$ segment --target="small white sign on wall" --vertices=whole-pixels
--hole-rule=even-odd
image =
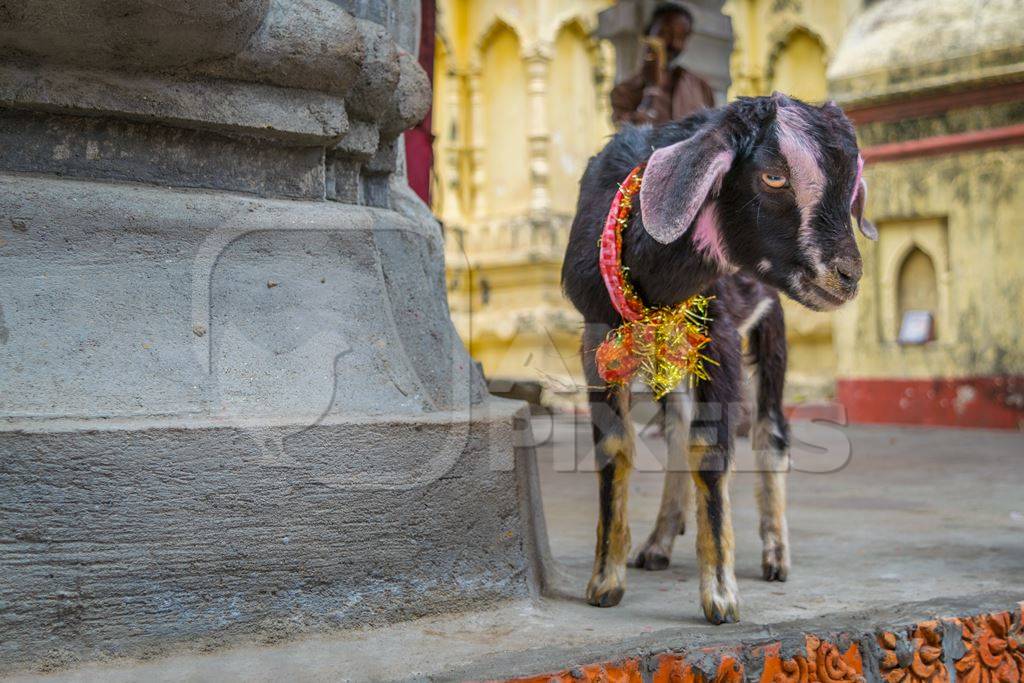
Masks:
[[[904,345],[919,345],[927,343],[934,339],[934,317],[930,311],[920,310],[908,310],[904,314],[902,319],[898,337],[898,343]]]

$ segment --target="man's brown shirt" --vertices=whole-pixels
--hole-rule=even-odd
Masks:
[[[715,106],[712,88],[702,78],[681,67],[674,67],[671,72],[670,80],[671,86],[670,90],[659,85],[645,86],[643,72],[639,72],[615,86],[611,92],[612,118],[617,125],[624,122],[657,124],[682,118],[702,109]],[[644,110],[638,110],[646,97],[646,101]]]

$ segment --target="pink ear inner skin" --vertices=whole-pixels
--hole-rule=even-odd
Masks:
[[[719,222],[717,206],[716,202],[708,202],[701,211],[697,218],[693,235],[693,243],[696,249],[709,260],[714,262],[721,266],[727,265],[728,261],[725,251]]]
[[[694,155],[700,160],[687,169],[689,145],[707,144],[711,141],[705,139],[708,134],[699,134],[678,143],[655,151],[648,162],[640,192],[641,213],[645,229],[654,239],[663,244],[668,244],[679,238],[689,227],[710,194],[718,191],[724,176],[731,166],[735,154],[728,148],[710,156]],[[679,173],[692,173],[691,177],[681,182],[675,177]],[[684,196],[673,196],[675,192],[682,192]]]
[[[858,154],[857,169],[853,192],[850,201],[851,211],[859,192],[861,192],[862,174],[864,166],[864,161],[862,156]]]
[[[709,165],[708,175],[710,179],[708,193],[716,197],[720,191],[724,177],[731,167],[734,157],[734,152],[731,150],[725,150],[718,153],[711,161]],[[704,181],[702,178],[702,186]]]

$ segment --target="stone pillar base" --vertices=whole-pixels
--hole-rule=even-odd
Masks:
[[[218,422],[151,419],[13,421],[0,430],[5,546],[0,584],[3,666],[57,663],[121,654],[152,655],[187,643],[193,647],[247,637],[271,639],[308,631],[361,626],[467,608],[528,594],[539,582],[540,557],[529,517],[539,505],[532,449],[514,448],[517,430],[529,430],[521,403],[493,399],[468,412],[436,413],[421,417],[329,418],[315,425],[266,421]]]
[[[524,404],[490,398],[448,319],[444,303],[438,226],[390,211],[330,202],[283,200],[115,183],[0,174],[0,234],[3,238],[0,430],[0,669],[166,650],[251,637],[275,639],[292,633],[382,623],[529,595],[539,587],[543,532],[532,450],[516,446],[518,432],[529,433]]]

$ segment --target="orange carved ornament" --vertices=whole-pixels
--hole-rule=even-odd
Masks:
[[[806,655],[801,654],[789,659],[780,659],[777,646],[766,651],[765,667],[761,679],[762,683],[864,683],[865,679],[861,676],[862,662],[857,645],[851,646],[844,655],[836,645],[809,635],[806,638]]]
[[[1007,611],[958,620],[963,628],[963,643],[968,652],[955,663],[958,683],[1021,683],[1024,679],[1024,635],[1022,631],[1021,614],[1013,615]]]
[[[933,621],[919,623],[911,639],[913,650],[913,659],[907,666],[901,666],[897,652],[898,637],[893,632],[886,632],[879,636],[878,641],[884,653],[880,666],[883,679],[886,683],[949,683],[948,672],[942,660],[942,635],[937,623]]]
[[[743,683],[743,666],[732,657],[723,657],[713,680],[708,681],[700,671],[695,669],[683,658],[677,655],[662,655],[658,661],[658,667],[652,679],[653,683]]]

